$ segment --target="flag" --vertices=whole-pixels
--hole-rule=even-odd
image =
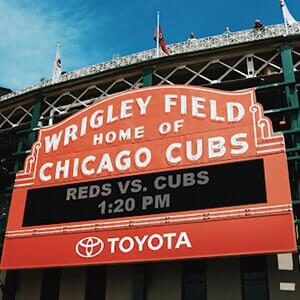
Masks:
[[[290,25],[296,24],[297,22],[291,14],[288,9],[286,5],[284,0],[280,0],[280,4],[282,8],[282,10],[284,21],[285,24]]]
[[[159,26],[158,25],[155,31],[154,36],[154,40],[157,41],[157,35],[159,38],[159,43],[161,47],[165,54],[170,55],[169,51],[167,47],[163,36],[161,27]],[[157,34],[157,29],[158,27],[158,32]]]
[[[56,57],[54,63],[52,74],[52,81],[54,82],[58,82],[59,79],[62,71],[62,67],[60,53],[60,42],[58,42],[57,45]]]

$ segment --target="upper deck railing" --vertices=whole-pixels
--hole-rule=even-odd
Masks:
[[[191,41],[186,41],[169,45],[168,46],[171,55],[173,55],[202,50],[208,50],[227,46],[279,37],[286,37],[286,29],[283,23],[282,24],[267,26],[257,29],[249,29],[241,31],[226,33],[220,35],[202,38]],[[52,79],[48,79],[31,86],[25,88],[5,95],[0,98],[0,102],[26,93],[38,89],[74,79],[81,78],[101,72],[114,69],[120,67],[131,65],[142,62],[149,61],[153,59],[157,59],[156,53],[156,49],[151,49],[145,51],[121,57],[118,57],[109,61],[82,68],[80,69],[68,72],[60,76],[59,80],[54,82]],[[298,23],[288,27],[288,36],[300,34],[300,21]],[[160,57],[165,55],[160,51]]]

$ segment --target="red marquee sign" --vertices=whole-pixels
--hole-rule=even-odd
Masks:
[[[55,125],[40,129],[38,138],[25,162],[24,170],[17,173],[11,204],[1,264],[1,269],[8,269],[147,261],[262,253],[295,251],[296,246],[283,134],[274,134],[270,120],[264,116],[262,106],[256,102],[254,89],[238,92],[232,92],[196,87],[177,85],[145,88],[122,93],[102,99]]]

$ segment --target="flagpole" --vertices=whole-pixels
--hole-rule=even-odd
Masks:
[[[53,67],[52,74],[52,80],[55,84],[58,81],[59,77],[61,74],[61,69],[60,52],[60,46],[61,44],[59,40],[57,43],[56,55]]]
[[[285,17],[284,19],[284,23],[285,27],[286,35],[288,35],[288,27],[287,22]]]
[[[57,53],[58,53],[60,46],[60,41],[58,41],[57,44]]]
[[[54,63],[52,73],[52,77],[56,76],[55,75],[54,72],[55,74],[56,67],[56,63],[58,56],[60,45],[60,41],[58,41],[57,44],[56,54]]]
[[[157,21],[156,36],[156,57],[159,57],[159,38],[160,34],[159,29],[159,21],[160,13],[161,12],[157,11]]]

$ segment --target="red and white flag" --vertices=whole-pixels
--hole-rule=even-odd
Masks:
[[[59,80],[62,70],[61,60],[60,53],[60,42],[58,42],[57,45],[56,57],[54,63],[52,74],[52,80],[53,82],[57,82]]]
[[[169,51],[167,47],[163,36],[161,27],[159,25],[158,28],[158,33],[156,28],[154,35],[154,40],[157,41],[157,35],[159,39],[159,43],[161,47],[165,54],[170,55]]]
[[[165,54],[168,55],[170,55],[169,51],[166,45],[162,32],[162,30],[159,24],[159,18],[160,14],[158,10],[157,15],[157,24],[156,29],[154,35],[154,39],[157,43],[156,52],[157,57],[159,57],[159,46],[158,46],[159,44]]]

